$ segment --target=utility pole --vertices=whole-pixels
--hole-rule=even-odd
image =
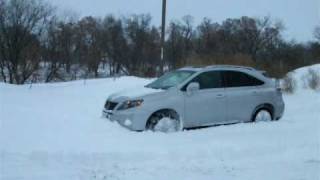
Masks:
[[[162,18],[161,35],[161,65],[160,69],[161,67],[160,73],[162,74],[164,70],[164,63],[165,65],[164,58],[164,52],[165,38],[165,34],[166,18],[166,0],[162,0]]]

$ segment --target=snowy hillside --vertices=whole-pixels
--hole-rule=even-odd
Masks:
[[[293,94],[284,96],[286,107],[285,115],[280,121],[260,123],[250,123],[213,127],[168,134],[147,132],[138,133],[129,131],[100,117],[103,105],[107,96],[122,89],[145,85],[149,80],[132,77],[123,77],[118,79],[105,79],[49,84],[41,84],[18,86],[0,83],[0,180],[7,180],[15,179],[24,180],[127,180],[131,179],[148,180],[152,179],[167,180],[171,179],[176,180],[210,180],[214,179],[221,180],[229,179],[254,180],[313,180],[320,179],[320,92],[304,89]],[[306,71],[300,68],[298,72]]]

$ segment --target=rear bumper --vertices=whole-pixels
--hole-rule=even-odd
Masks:
[[[103,112],[103,117],[104,117],[112,121],[116,121],[117,122],[122,126],[130,130],[137,131],[141,131],[145,130],[147,120],[149,117],[149,113],[140,109],[139,110],[133,109],[118,111],[112,111],[104,109]]]
[[[285,105],[284,101],[280,101],[278,102],[277,102],[275,111],[275,115],[274,113],[275,117],[273,117],[277,120],[281,119],[283,116],[285,109]]]

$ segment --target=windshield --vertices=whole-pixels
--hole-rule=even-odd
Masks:
[[[153,82],[147,85],[146,87],[152,88],[155,89],[167,89],[171,87],[175,86],[181,83],[191,76],[191,75],[195,73],[194,71],[180,70],[178,71],[174,71],[166,74],[162,76]]]

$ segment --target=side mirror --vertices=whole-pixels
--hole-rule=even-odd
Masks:
[[[189,84],[186,89],[188,95],[191,95],[200,89],[200,87],[199,83],[195,82],[193,82]]]

